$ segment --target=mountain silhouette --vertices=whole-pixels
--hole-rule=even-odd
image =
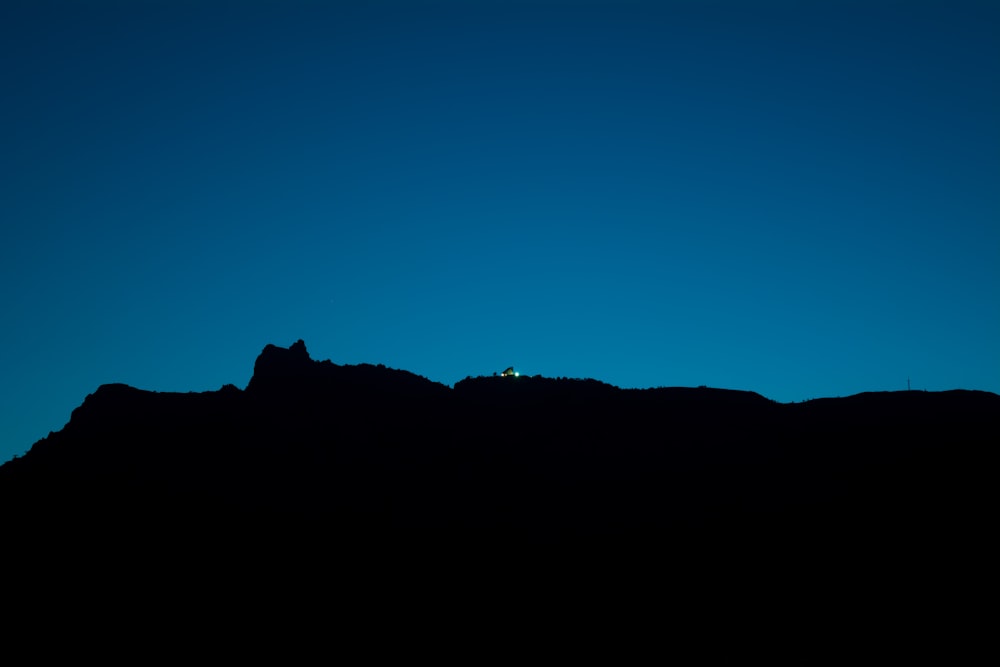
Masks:
[[[642,563],[659,571],[744,573],[752,562],[772,575],[823,567],[829,572],[871,572],[871,557],[907,573],[937,563],[972,560],[992,525],[990,463],[1000,424],[1000,395],[976,391],[882,392],[782,405],[752,392],[706,388],[622,389],[599,381],[522,376],[469,377],[450,387],[406,371],[375,365],[340,365],[311,359],[302,340],[286,348],[266,345],[244,390],[231,385],[203,393],[162,393],[116,384],[102,385],[75,410],[66,426],[34,444],[26,454],[0,466],[0,504],[7,555],[18,554],[21,569],[66,574],[66,562],[120,581],[123,564],[161,573],[165,561],[178,573],[157,584],[168,589],[187,577],[249,569],[257,586],[270,572],[297,573],[313,585],[322,572],[378,572],[378,581],[399,580],[400,572],[465,571],[486,559],[506,563],[491,578],[532,556],[561,562],[618,563],[624,573]]]

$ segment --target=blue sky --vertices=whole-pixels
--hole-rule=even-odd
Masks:
[[[313,357],[341,363],[385,363],[447,384],[514,365],[525,374],[595,378],[625,387],[706,385],[751,390],[783,402],[877,390],[966,388],[1000,392],[1000,6],[987,1],[755,2],[355,2],[11,1],[0,6],[0,297],[0,461],[67,423],[71,410],[102,383],[122,382],[153,391],[201,391],[246,384],[262,347],[304,339]]]

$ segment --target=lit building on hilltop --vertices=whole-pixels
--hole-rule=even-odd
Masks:
[[[518,377],[519,373],[515,371],[513,367],[509,367],[503,371],[502,374],[503,377]]]

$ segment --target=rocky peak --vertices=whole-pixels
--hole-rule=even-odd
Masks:
[[[259,389],[262,384],[269,384],[274,381],[278,381],[315,376],[318,364],[311,359],[303,340],[299,339],[288,348],[284,348],[268,343],[257,358],[254,365],[254,373],[248,385],[247,390]]]

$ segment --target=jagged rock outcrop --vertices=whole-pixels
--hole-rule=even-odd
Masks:
[[[271,344],[267,344],[255,361],[253,374],[247,387],[248,391],[256,389],[263,385],[278,383],[287,384],[318,377],[322,371],[321,366],[314,363],[308,353],[304,341],[300,339],[288,348],[282,348]]]

